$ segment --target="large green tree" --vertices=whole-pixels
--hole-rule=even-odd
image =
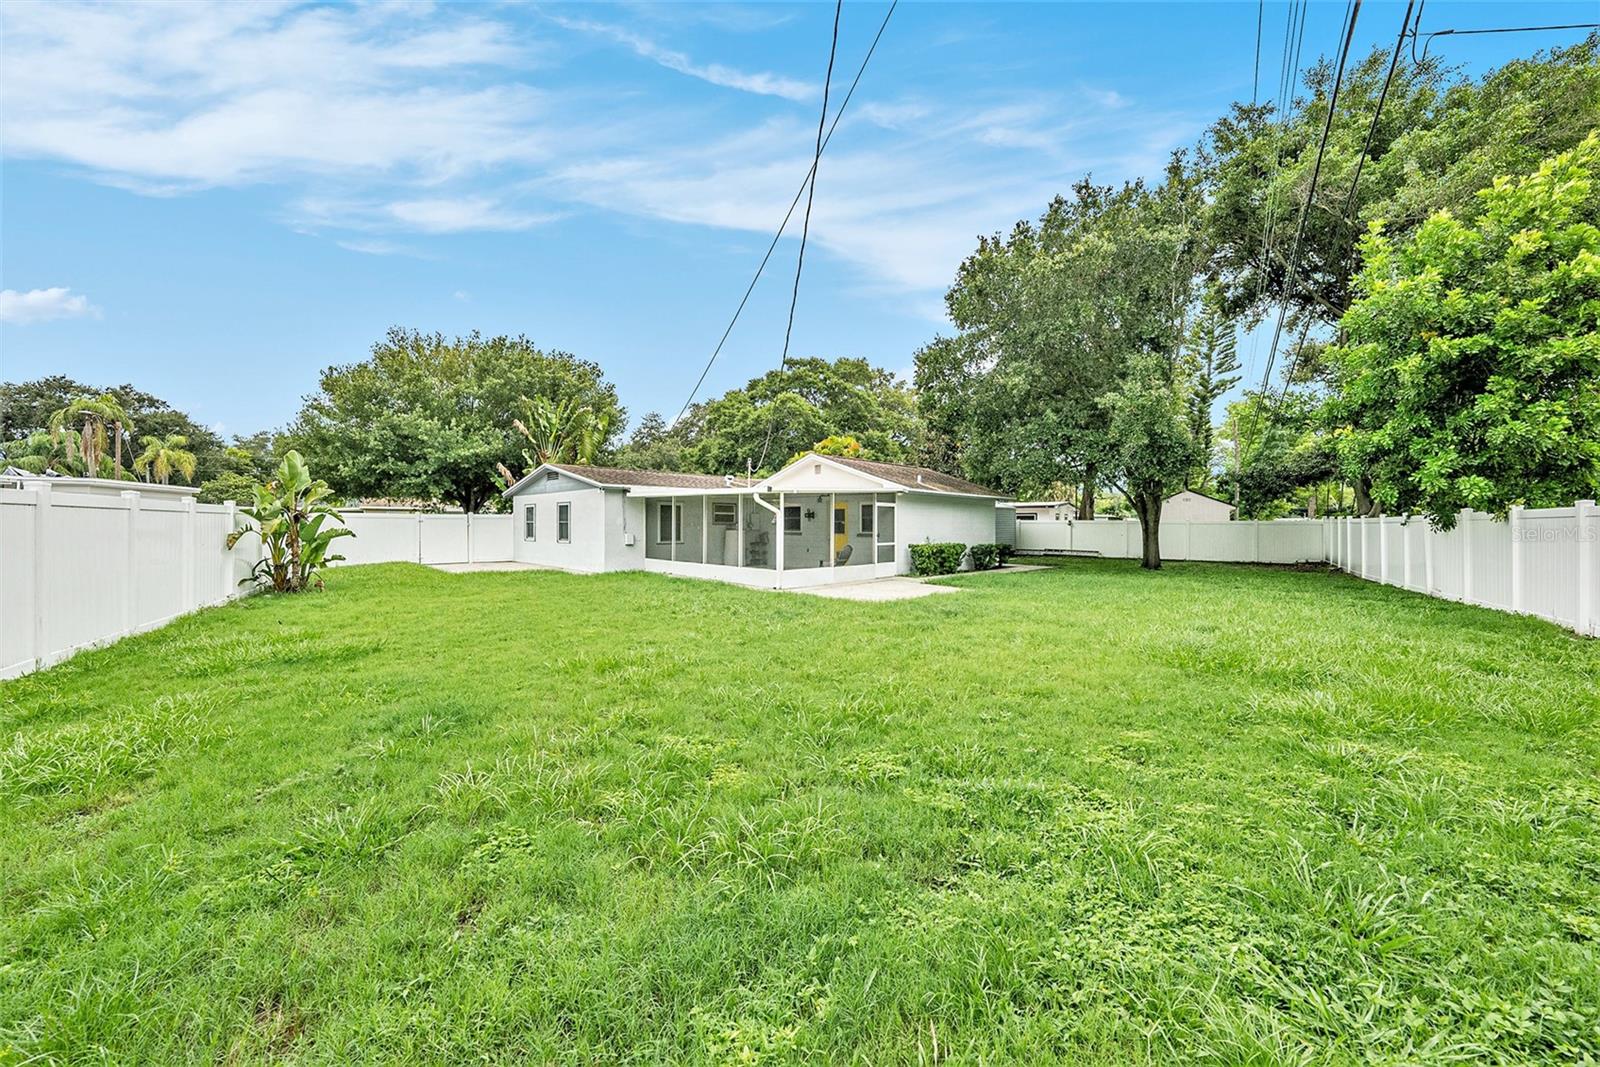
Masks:
[[[1513,61],[1477,80],[1462,77],[1433,58],[1415,65],[1402,55],[1375,128],[1371,125],[1392,56],[1388,49],[1377,49],[1345,72],[1300,248],[1296,283],[1290,286],[1290,257],[1302,207],[1306,202],[1332,95],[1333,65],[1324,59],[1307,72],[1305,93],[1284,116],[1268,104],[1236,104],[1209,129],[1203,156],[1208,162],[1212,202],[1208,217],[1216,254],[1211,266],[1228,312],[1256,317],[1287,299],[1293,322],[1332,326],[1350,305],[1357,243],[1371,221],[1384,220],[1393,235],[1407,234],[1441,208],[1468,220],[1480,210],[1475,194],[1497,175],[1530,171],[1540,160],[1572,147],[1594,127],[1600,114],[1600,45],[1594,35],[1578,45]],[[1362,172],[1349,213],[1346,207],[1358,163]]]
[[[1424,513],[1447,528],[1461,507],[1503,513],[1510,505],[1561,506],[1600,494],[1600,133],[1591,132],[1575,149],[1552,158],[1524,177],[1500,179],[1482,193],[1470,221],[1441,211],[1406,238],[1396,240],[1376,224],[1362,246],[1364,267],[1357,281],[1358,299],[1341,321],[1348,341],[1328,352],[1338,390],[1328,412],[1347,474],[1371,474],[1374,496],[1387,510]]]
[[[496,467],[523,468],[525,442],[512,421],[524,415],[524,397],[586,406],[610,426],[620,426],[624,412],[598,366],[564,352],[541,350],[525,337],[483,337],[477,333],[455,338],[395,328],[359,363],[330,367],[322,373],[319,391],[308,398],[287,437],[340,494],[355,496],[389,496],[443,500],[474,512],[497,501],[501,485]]]
[[[830,436],[850,436],[861,442],[864,457],[897,463],[917,457],[922,432],[913,392],[893,374],[859,358],[846,357],[831,361],[818,358],[793,359],[782,371],[771,371],[690,411],[677,429],[684,443],[681,459],[686,469],[718,474],[744,472],[748,463],[765,470],[775,469],[791,456]],[[657,442],[667,434],[664,429],[657,433]]]

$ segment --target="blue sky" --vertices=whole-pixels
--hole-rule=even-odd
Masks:
[[[635,419],[650,409],[676,414],[810,163],[833,7],[784,5],[172,4],[161,6],[9,3],[0,8],[4,166],[0,171],[0,377],[14,380],[61,372],[94,383],[129,380],[231,434],[286,424],[325,365],[359,360],[391,324],[450,333],[516,333],[601,363]],[[1007,229],[1087,171],[1103,182],[1156,173],[1170,149],[1190,145],[1229,101],[1251,96],[1257,3],[1011,5],[901,4],[822,163],[792,353],[860,357],[908,374],[914,350],[944,328],[941,293],[979,233]],[[714,395],[776,365],[797,242],[786,239],[702,392]],[[1433,3],[1427,3],[1423,30],[1593,21],[1595,2]],[[1433,49],[1474,71],[1582,36],[1572,32],[1440,38]],[[846,4],[835,81],[847,84],[888,6]],[[1367,2],[1357,31],[1358,48],[1392,44],[1404,4]],[[1345,4],[1313,3],[1304,57],[1333,52]],[[1263,96],[1275,87],[1287,5],[1267,3],[1261,67]]]

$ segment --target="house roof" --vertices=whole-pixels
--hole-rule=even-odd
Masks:
[[[844,457],[825,457],[842,465],[869,475],[904,486],[909,489],[958,494],[1000,497],[1004,495],[972,482],[920,466],[895,464]]]
[[[554,470],[599,487],[659,487],[693,489],[724,489],[730,487],[727,478],[723,476],[678,472],[616,468],[564,463],[546,463],[526,475],[501,495],[510,497],[543,471]],[[743,488],[752,484],[746,478],[734,477],[732,487]]]

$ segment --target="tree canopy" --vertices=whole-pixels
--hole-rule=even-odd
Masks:
[[[1392,238],[1376,223],[1363,243],[1357,299],[1341,322],[1348,340],[1328,353],[1338,387],[1328,409],[1339,457],[1348,474],[1370,474],[1374,497],[1389,509],[1425,513],[1438,525],[1450,526],[1461,507],[1504,513],[1510,505],[1564,506],[1600,491],[1600,134],[1592,133],[1578,146],[1547,161],[1525,177],[1500,179],[1482,193],[1470,221],[1440,211],[1407,238]]]
[[[361,363],[333,366],[322,372],[319,391],[308,398],[288,436],[338,493],[353,496],[391,496],[445,500],[474,512],[497,500],[501,487],[496,466],[523,469],[525,441],[512,422],[524,414],[524,397],[585,406],[610,427],[620,427],[624,414],[613,388],[597,365],[564,352],[541,350],[525,337],[483,337],[477,333],[455,338],[394,328]]]

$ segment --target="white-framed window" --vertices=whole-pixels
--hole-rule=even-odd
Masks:
[[[860,506],[859,534],[873,534],[875,529],[874,523],[875,507],[872,503],[867,503]]]
[[[536,504],[531,503],[526,506],[524,516],[524,535],[526,541],[537,541]]]
[[[670,544],[683,543],[683,507],[682,503],[660,502],[657,507],[657,542],[661,544]]]
[[[562,543],[569,543],[571,539],[571,502],[557,502],[557,542]]]
[[[802,530],[802,509],[800,505],[785,505],[784,509],[783,524],[785,534],[800,534]]]
[[[711,505],[712,513],[712,524],[722,526],[736,526],[738,522],[738,506],[736,502],[725,502],[713,501]]]

